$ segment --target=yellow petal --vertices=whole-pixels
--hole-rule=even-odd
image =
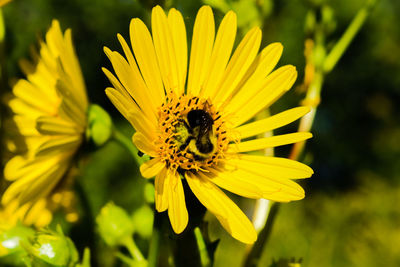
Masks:
[[[38,88],[34,86],[26,80],[20,79],[13,88],[13,94],[17,97],[21,99],[30,105],[45,113],[50,114],[56,114],[57,105],[58,101],[52,98],[48,98],[48,94],[43,94]]]
[[[296,179],[309,178],[313,174],[313,170],[308,166],[304,164],[297,161],[285,158],[273,157],[260,156],[254,155],[240,154],[238,159],[233,159],[233,161],[237,161],[237,164],[241,164],[247,162],[253,164],[258,164],[256,170],[268,169],[268,173],[276,176],[289,178],[292,179]]]
[[[49,140],[45,142],[40,146],[39,147],[37,153],[36,151],[36,156],[48,156],[55,155],[61,152],[70,152],[71,154],[75,153],[75,152],[81,143],[83,138],[84,137],[80,135],[76,135],[74,136],[62,136],[55,138]]]
[[[184,192],[181,179],[179,175],[176,171],[171,171],[169,175],[170,175],[170,182],[168,188],[168,215],[173,229],[175,233],[179,234],[186,228],[188,221],[188,214],[185,201]]]
[[[74,99],[75,104],[85,111],[86,111],[88,104],[85,87],[81,70],[72,42],[71,30],[67,29],[64,36],[63,35],[59,24],[57,20],[52,20],[52,26],[46,34],[46,42],[54,58],[57,58],[58,72],[63,83],[67,85],[70,97]]]
[[[170,182],[170,175],[168,175],[167,170],[168,169],[164,168],[156,175],[155,182],[154,181],[155,189],[155,203],[156,209],[158,212],[162,212],[168,209],[168,189]]]
[[[203,173],[208,179],[220,187],[238,195],[248,198],[258,199],[263,197],[263,192],[259,188],[259,187],[251,177],[240,175],[240,173],[230,172],[224,170],[220,168],[209,168],[207,173]]]
[[[113,74],[107,69],[103,67],[102,69],[104,73],[115,88],[112,88],[119,92],[123,97],[127,99],[132,99],[127,91]],[[134,105],[138,105],[133,101],[129,101],[134,103]]]
[[[215,27],[213,14],[211,8],[208,6],[204,6],[200,8],[197,14],[193,30],[193,34],[191,47],[189,69],[187,90],[188,94],[197,95],[199,92],[209,71],[211,55],[214,40],[215,32]]]
[[[310,111],[310,107],[298,107],[280,113],[270,117],[250,123],[246,124],[235,129],[238,133],[241,139],[257,135],[265,132],[273,130],[288,124],[298,119],[303,116]]]
[[[302,187],[293,181],[287,178],[283,178],[274,174],[268,173],[269,169],[259,164],[254,164],[250,166],[247,161],[239,162],[231,162],[230,160],[223,166],[212,169],[210,167],[210,173],[203,175],[208,177],[210,181],[231,192],[241,196],[257,199],[264,198],[276,201],[287,202],[293,200],[298,200],[304,198],[304,191]],[[261,169],[254,170],[254,165]]]
[[[151,96],[147,87],[143,80],[143,79],[136,65],[129,65],[123,57],[117,52],[113,52],[107,48],[103,48],[105,52],[113,66],[114,70],[120,81],[126,90],[140,107],[147,115],[150,118],[154,121],[156,121],[156,108],[158,107],[156,103],[156,99]]]
[[[143,177],[147,178],[151,178],[155,176],[161,172],[165,167],[165,162],[161,161],[160,162],[160,158],[154,158],[144,163],[140,166],[140,171]]]
[[[107,88],[106,93],[109,98],[114,105],[120,112],[131,124],[137,131],[143,133],[147,139],[152,140],[155,138],[156,129],[156,125],[152,122],[149,119],[140,109],[133,100],[129,97],[125,97],[118,91],[112,88]]]
[[[164,89],[159,66],[157,60],[152,38],[145,24],[139,19],[132,19],[130,25],[130,35],[132,48],[136,59],[140,69],[140,71],[147,86],[156,99],[157,107],[161,105],[165,98]]]
[[[32,183],[28,186],[19,194],[18,199],[20,203],[25,203],[29,201],[35,201],[40,198],[45,197],[52,191],[59,182],[64,175],[69,166],[69,162],[65,161],[62,161],[57,164],[53,166],[49,167],[49,168],[44,174],[39,177]],[[18,182],[17,180],[14,184]]]
[[[21,99],[19,98],[11,98],[7,103],[7,104],[10,108],[14,114],[16,114],[26,116],[32,118],[36,118],[47,114],[40,110],[39,110],[35,107],[30,105]]]
[[[237,20],[236,15],[233,11],[229,11],[222,20],[217,33],[211,56],[210,66],[204,85],[201,89],[200,95],[207,99],[211,95],[215,95],[215,91],[219,89],[217,87],[220,82],[231,54],[233,45],[235,40],[237,27]]]
[[[42,227],[47,225],[51,222],[52,216],[51,212],[47,209],[46,208],[46,199],[42,198],[35,202],[29,210],[24,219],[24,224],[29,225],[34,225],[38,227]]]
[[[224,175],[230,175],[233,177],[246,177],[247,183],[256,186],[262,193],[261,197],[275,201],[286,202],[294,200],[298,200],[304,198],[305,193],[302,187],[288,177],[289,172],[296,173],[292,170],[282,170],[281,168],[282,173],[276,173],[276,168],[255,162],[241,160],[237,159],[236,161],[232,160],[226,161],[224,166],[218,171],[227,173]],[[231,191],[240,194],[240,188],[235,188],[236,191]]]
[[[282,53],[283,47],[280,43],[272,43],[263,49],[261,53],[257,57],[247,71],[242,80],[237,86],[235,90],[237,92],[233,98],[228,101],[230,102],[226,104],[226,108],[229,109],[229,106],[238,106],[242,105],[257,94],[261,90],[266,77],[273,69],[277,63]]]
[[[5,124],[6,128],[10,130],[15,129],[16,126],[18,130],[17,130],[20,135],[27,136],[38,136],[39,134],[36,128],[36,121],[33,119],[28,117],[28,116],[19,115],[15,115],[11,118],[13,119],[8,118],[5,120]]]
[[[287,134],[274,136],[265,138],[261,138],[253,140],[238,143],[230,144],[228,150],[230,152],[245,152],[259,150],[267,148],[280,146],[299,142],[303,141],[312,137],[312,134],[308,132],[297,132],[295,133]]]
[[[62,101],[59,107],[58,113],[60,117],[74,123],[78,127],[80,128],[80,131],[83,131],[86,126],[86,119],[87,105],[86,107],[78,105],[78,104],[75,98],[71,97],[71,91],[70,87],[63,80],[59,80],[56,85],[56,89]]]
[[[19,155],[17,155],[8,161],[5,166],[4,171],[4,177],[5,179],[10,181],[18,179],[18,178],[32,170],[32,168],[30,169],[26,167],[31,166],[33,165],[26,164],[30,162],[27,158]]]
[[[156,53],[162,77],[166,91],[168,92],[172,90],[178,95],[181,95],[184,91],[179,73],[179,69],[177,59],[177,53],[169,26],[168,20],[163,9],[159,6],[155,6],[152,11],[152,34]]]
[[[82,132],[79,126],[75,124],[62,119],[55,117],[43,116],[39,118],[38,117],[36,124],[36,128],[41,134],[46,135],[78,135]]]
[[[243,123],[250,119],[261,110],[268,107],[273,103],[284,93],[291,88],[297,76],[297,72],[294,66],[288,65],[276,70],[265,78],[262,85],[260,90],[250,92],[246,97],[242,97],[242,102],[237,102],[236,106],[230,105],[229,113],[232,113],[233,119],[233,125],[234,127]]]
[[[155,145],[154,146],[153,141],[148,139],[145,135],[140,132],[136,132],[132,137],[132,140],[136,147],[142,152],[152,157],[156,157],[158,156]]]
[[[215,104],[220,104],[228,98],[234,91],[236,87],[239,83],[243,77],[257,55],[261,42],[261,31],[257,26],[247,33],[236,49],[229,62],[217,91],[215,90],[216,94],[211,96]]]
[[[177,66],[178,72],[178,78],[179,84],[178,89],[179,87],[182,94],[184,91],[187,72],[187,62],[188,58],[187,45],[187,39],[185,25],[182,16],[180,12],[173,8],[169,10],[168,16],[168,20],[169,28],[171,32],[176,55]]]
[[[60,155],[47,158],[39,157],[41,158],[35,158],[31,165],[33,170],[22,177],[11,184],[4,193],[2,199],[2,203],[5,204],[9,202],[13,199],[18,198],[20,205],[22,205],[29,201],[34,201],[48,194],[55,186],[63,176],[69,165],[68,154],[60,154]]]
[[[254,243],[257,238],[257,234],[253,226],[249,220],[233,201],[228,198],[223,192],[199,172],[197,177],[195,174],[187,172],[186,174],[186,178],[191,189],[202,204],[217,217],[223,227],[235,238],[244,243]]]
[[[79,63],[72,41],[72,37],[71,30],[67,29],[65,32],[64,37],[65,53],[61,54],[60,56],[63,63],[63,68],[68,75],[70,79],[72,85],[70,90],[75,96],[76,101],[77,99],[77,104],[84,110],[86,110],[88,106],[88,100],[86,90],[82,73]]]

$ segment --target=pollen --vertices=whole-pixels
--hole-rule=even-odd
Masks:
[[[158,140],[156,141],[157,149],[161,159],[171,168],[181,171],[198,171],[217,164],[220,159],[224,158],[224,154],[228,147],[230,140],[228,137],[226,124],[221,115],[215,108],[209,100],[184,94],[179,96],[173,93],[170,93],[158,111],[159,119],[159,131]],[[188,121],[188,113],[194,110],[201,110],[210,116],[212,120],[209,131],[201,133],[198,127],[193,128]],[[212,148],[209,153],[201,153],[197,148],[201,142],[208,142]]]

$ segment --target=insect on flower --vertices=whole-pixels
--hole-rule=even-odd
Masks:
[[[248,122],[260,111],[268,107],[292,86],[298,74],[294,66],[286,65],[272,72],[282,53],[282,45],[278,43],[270,44],[258,53],[261,42],[261,30],[256,27],[248,31],[231,56],[236,34],[236,14],[231,11],[225,15],[216,34],[213,14],[210,6],[203,6],[198,12],[194,26],[189,60],[185,25],[181,13],[174,9],[169,10],[168,16],[159,5],[152,10],[152,34],[140,19],[132,19],[130,26],[131,48],[122,36],[118,35],[125,57],[105,47],[105,52],[111,62],[116,76],[104,68],[102,69],[114,87],[106,88],[106,94],[117,108],[136,130],[132,139],[137,148],[152,158],[140,166],[142,176],[148,178],[155,177],[155,201],[157,212],[167,211],[173,230],[180,234],[186,227],[189,219],[182,182],[186,180],[191,190],[198,199],[220,222],[233,237],[245,243],[252,243],[258,238],[252,224],[236,204],[225,195],[221,188],[244,197],[257,199],[264,198],[282,202],[302,199],[305,194],[303,188],[291,180],[311,177],[313,170],[307,166],[289,159],[246,154],[250,152],[303,141],[311,137],[311,133],[301,132],[281,135],[265,138],[256,138],[261,134],[275,129],[297,120],[310,110],[306,107],[297,107],[258,121]]]

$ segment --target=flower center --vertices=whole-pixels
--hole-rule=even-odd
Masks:
[[[198,170],[215,164],[223,157],[229,143],[225,123],[221,117],[220,113],[213,107],[209,100],[185,95],[177,96],[171,93],[159,110],[159,125],[160,133],[157,142],[158,153],[163,161],[165,161],[168,167],[184,171],[187,170]]]

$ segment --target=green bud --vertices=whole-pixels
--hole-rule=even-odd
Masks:
[[[112,132],[112,122],[111,118],[107,112],[102,108],[98,105],[94,104],[91,104],[88,109],[88,127],[86,133],[87,139],[92,139],[94,143],[98,146],[100,146],[107,142],[111,136]]]
[[[71,240],[62,233],[61,227],[57,227],[57,231],[52,231],[49,229],[45,229],[38,232],[37,233],[32,243],[26,247],[29,253],[33,258],[33,266],[62,266],[71,267],[75,266],[78,261],[79,256],[74,244]]]
[[[136,232],[141,236],[144,238],[147,238],[151,236],[152,232],[153,223],[154,215],[153,211],[148,205],[144,205],[138,209],[134,212],[132,217]]]
[[[33,238],[35,233],[33,229],[19,224],[11,228],[7,229],[0,229],[0,266],[6,265],[19,266],[24,266],[24,262],[28,259],[28,255],[23,246],[23,243],[27,244],[29,239]]]
[[[313,10],[309,10],[306,15],[305,24],[305,30],[306,34],[311,34],[315,31],[316,23],[316,16],[314,11]]]
[[[330,6],[324,5],[322,8],[321,12],[322,14],[322,23],[324,27],[325,32],[328,34],[332,33],[335,29],[336,27],[336,23],[334,11]]]
[[[117,206],[112,203],[109,203],[103,207],[100,212],[96,219],[98,230],[103,240],[110,246],[122,245],[125,239],[133,234],[134,230],[134,226],[132,220],[125,210]]]

